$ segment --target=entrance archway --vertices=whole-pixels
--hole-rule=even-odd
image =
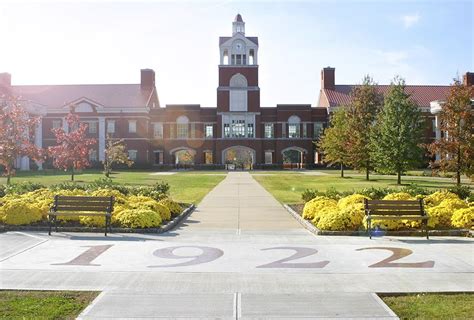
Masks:
[[[306,149],[298,147],[289,147],[282,150],[283,163],[283,167],[287,169],[301,169],[305,167],[305,160],[307,152]]]
[[[173,165],[174,163],[177,168],[188,168],[193,166],[195,162],[195,159],[196,151],[192,149],[184,147],[180,147],[182,148],[176,148],[170,151],[170,153],[173,157]]]
[[[248,170],[252,169],[254,164],[255,164],[256,152],[255,150],[248,147],[242,146],[233,146],[228,148],[227,148],[222,151],[222,158],[224,163],[228,169],[241,169]]]

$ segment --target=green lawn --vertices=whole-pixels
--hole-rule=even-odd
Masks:
[[[348,191],[359,190],[368,187],[382,187],[399,188],[412,183],[424,188],[434,189],[433,190],[450,187],[454,185],[454,181],[449,178],[414,176],[402,176],[402,186],[397,186],[396,181],[396,176],[382,175],[370,175],[370,181],[365,181],[365,175],[357,173],[353,171],[346,172],[346,178],[340,178],[338,171],[330,170],[307,171],[313,173],[321,172],[324,175],[309,175],[296,172],[277,171],[260,172],[256,171],[252,172],[253,177],[266,189],[275,196],[277,200],[283,203],[297,203],[302,202],[301,197],[301,193],[306,189],[315,189],[319,191],[324,191],[330,188],[334,188],[339,191]],[[471,188],[474,188],[474,184],[470,183]]]
[[[97,292],[58,291],[26,291],[0,290],[0,319],[10,319],[8,320],[18,319],[75,319],[83,309],[87,307],[98,294]]]
[[[191,171],[179,172],[172,175],[154,175],[152,171],[141,171],[129,170],[114,172],[111,176],[114,182],[131,185],[151,185],[159,181],[169,182],[171,195],[173,199],[180,202],[197,203],[213,188],[221,181],[225,178],[225,172],[207,171]],[[40,171],[36,172],[17,172],[17,175],[12,178],[12,183],[25,181],[36,182],[48,185],[69,181],[71,176],[63,172],[51,171]],[[86,183],[105,176],[98,170],[87,170],[75,176],[75,181],[79,183]],[[6,178],[0,176],[0,184],[6,184]]]
[[[382,296],[383,301],[394,311],[401,320],[406,319],[431,319],[472,319],[474,314],[474,295],[470,293],[446,294],[439,294],[413,294],[397,296]]]

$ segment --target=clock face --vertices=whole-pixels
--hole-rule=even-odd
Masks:
[[[237,51],[241,51],[243,48],[243,43],[239,42],[236,42],[234,46]]]

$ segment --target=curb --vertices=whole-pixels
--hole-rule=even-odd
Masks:
[[[368,236],[367,231],[363,230],[359,231],[328,231],[319,229],[303,218],[299,214],[286,204],[283,204],[284,208],[306,229],[312,233],[316,235],[346,236]],[[448,229],[446,230],[429,230],[429,236],[473,236],[470,230],[466,229]],[[385,231],[382,235],[393,236],[425,236],[424,232],[420,230],[402,230],[400,231]]]
[[[166,225],[156,228],[112,228],[112,231],[109,233],[153,233],[158,234],[170,231],[178,225],[192,213],[195,209],[195,205],[191,204],[183,210],[181,214],[177,216],[172,220],[169,221]],[[22,226],[4,225],[0,225],[0,232],[15,231],[48,231],[50,227],[46,226]],[[93,227],[70,227],[58,226],[58,232],[99,232],[103,233],[105,228]]]

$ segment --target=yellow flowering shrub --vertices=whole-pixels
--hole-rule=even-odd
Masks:
[[[431,227],[439,228],[439,227],[443,228],[447,228],[451,226],[451,219],[454,212],[459,209],[467,208],[469,206],[464,202],[457,197],[455,198],[447,198],[438,205],[427,209],[426,210],[430,218],[428,224]]]
[[[317,216],[319,221],[319,212],[323,209],[329,207],[333,207],[337,206],[337,202],[334,200],[327,197],[319,196],[307,202],[304,207],[302,217],[305,219],[312,220],[316,218]]]
[[[313,220],[318,229],[323,230],[334,231],[347,230],[352,229],[352,223],[351,218],[347,210],[341,210],[336,206],[332,206],[334,207],[325,208],[318,221],[316,222]]]
[[[119,191],[111,189],[100,189],[90,192],[91,197],[92,196],[103,197],[108,197],[113,196],[114,198],[114,204],[122,204],[126,203],[127,199],[127,197]]]
[[[152,210],[160,214],[162,220],[170,220],[171,216],[170,210],[162,204],[152,198],[144,196],[130,196],[127,200],[127,205],[132,209],[147,209]]]
[[[416,200],[416,197],[414,197],[407,193],[403,192],[398,192],[400,193],[392,193],[387,195],[382,199],[385,200]]]
[[[5,224],[16,225],[21,225],[33,223],[39,221],[43,219],[41,208],[36,204],[31,202],[28,198],[18,197],[12,197],[5,197],[2,201],[3,204],[0,208],[0,218]]]
[[[461,228],[472,228],[472,221],[474,218],[474,207],[471,206],[467,208],[458,209],[454,212],[451,218],[451,223],[454,227]]]
[[[364,199],[366,199],[370,200],[370,198],[366,196],[359,194],[354,194],[347,196],[340,199],[337,204],[340,209],[345,209],[343,208],[348,207],[357,204],[364,204]]]
[[[143,208],[138,209],[127,209],[119,211],[116,215],[115,218],[122,226],[132,228],[146,228],[157,227],[161,224],[162,220],[160,214],[157,212],[149,209]]]
[[[424,204],[426,208],[434,207],[439,205],[440,204],[445,200],[452,199],[459,199],[459,197],[455,194],[450,192],[444,191],[438,191],[424,198]]]
[[[182,212],[182,208],[178,203],[174,201],[170,198],[167,198],[160,200],[159,203],[165,206],[170,212],[172,217],[177,216]]]

